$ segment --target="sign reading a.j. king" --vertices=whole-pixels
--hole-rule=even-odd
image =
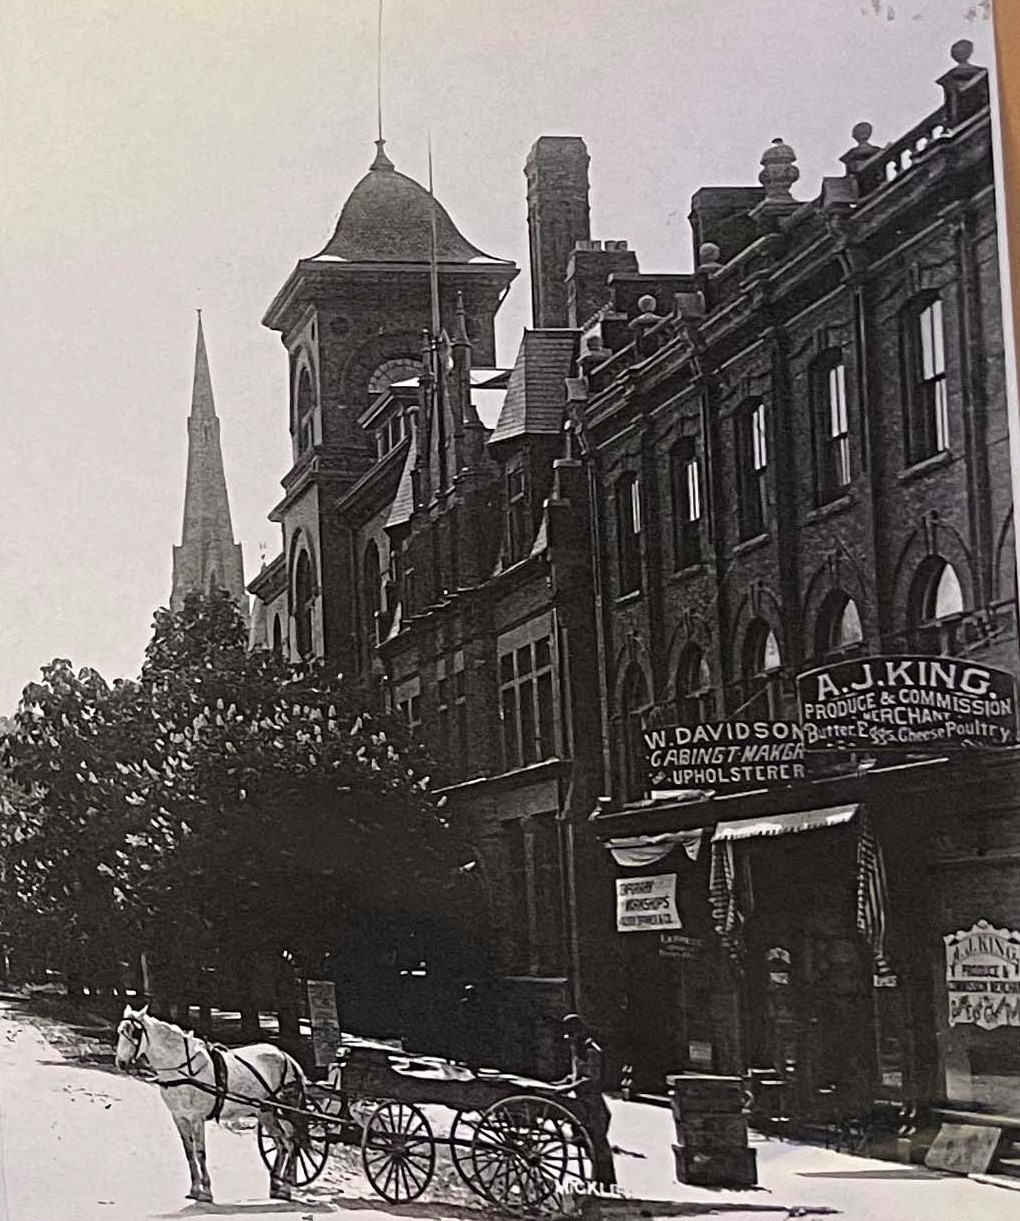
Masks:
[[[682,928],[676,902],[676,872],[661,875],[616,879],[617,908],[617,930],[621,932],[644,931],[656,931]]]
[[[963,659],[931,656],[898,655],[854,659],[808,671],[796,678],[805,750],[920,750],[1014,745],[1017,741],[1016,684],[1011,674]]]
[[[1020,931],[993,927],[981,919],[969,929],[944,935],[949,1025],[975,1024],[989,1030],[1001,1026],[1020,1027]]]

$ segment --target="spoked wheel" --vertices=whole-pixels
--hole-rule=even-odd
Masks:
[[[532,1211],[554,1206],[556,1194],[593,1182],[593,1151],[587,1132],[566,1107],[555,1101],[534,1096],[520,1095],[498,1102],[483,1113],[477,1125],[471,1148],[474,1187],[496,1206],[513,1211]]]
[[[485,1196],[485,1192],[475,1176],[473,1156],[473,1140],[480,1118],[478,1112],[468,1113],[458,1111],[451,1126],[448,1138],[451,1157],[456,1170],[464,1183],[478,1194]]]
[[[329,1156],[331,1127],[330,1122],[324,1116],[323,1120],[307,1118],[306,1136],[300,1141],[295,1157],[293,1186],[300,1188],[306,1186],[318,1178],[324,1168]],[[267,1169],[271,1174],[279,1151],[278,1144],[272,1133],[265,1127],[260,1118],[257,1129],[257,1138],[260,1155]],[[303,1110],[318,1112],[322,1109],[312,1098],[306,1098]]]
[[[384,1102],[375,1108],[365,1125],[361,1142],[363,1168],[368,1181],[377,1193],[392,1204],[415,1200],[426,1190],[434,1174],[436,1159],[435,1140],[426,1116],[416,1105],[400,1102]]]

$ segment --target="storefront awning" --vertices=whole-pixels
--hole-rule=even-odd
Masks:
[[[681,832],[656,835],[609,839],[604,843],[618,866],[630,868],[653,864],[663,859],[679,844],[691,860],[697,860],[704,832],[701,828]]]
[[[769,837],[837,826],[849,822],[859,810],[859,803],[798,812],[772,815],[718,823],[713,838],[712,843],[740,840],[761,837]]]

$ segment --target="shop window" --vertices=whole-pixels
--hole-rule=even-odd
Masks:
[[[628,671],[623,686],[621,709],[623,784],[626,800],[640,800],[647,791],[648,769],[643,733],[646,716],[650,708],[650,694],[643,671],[636,665],[632,665]]]
[[[816,474],[816,502],[821,505],[836,499],[845,493],[851,482],[850,453],[845,367],[841,353],[836,352],[822,357],[812,369],[812,400]]]
[[[616,509],[619,561],[619,591],[621,596],[637,591],[641,586],[641,544],[642,514],[640,480],[636,473],[631,472],[623,475],[617,484],[616,493]]]
[[[441,754],[446,761],[452,775],[461,777],[469,772],[469,751],[466,677],[463,652],[459,651],[448,658],[441,658],[438,665],[437,680],[437,730]]]
[[[768,454],[766,405],[762,402],[754,402],[746,405],[736,416],[736,442],[740,529],[741,537],[745,539],[757,536],[765,531],[768,523],[767,486]]]
[[[932,556],[922,564],[914,580],[909,607],[911,646],[917,652],[952,655],[957,651],[959,628],[965,614],[963,592],[957,573],[951,564],[941,557]]]
[[[313,584],[310,558],[307,551],[301,551],[295,567],[294,590],[294,606],[296,645],[299,657],[303,659],[310,657],[313,647],[312,617],[313,603]]]
[[[778,638],[765,620],[757,619],[750,624],[745,639],[742,660],[742,705],[738,711],[741,718],[746,721],[779,719],[781,704],[782,661]]]
[[[306,453],[312,449],[315,441],[314,430],[314,412],[315,404],[311,376],[307,366],[300,372],[295,403],[295,431],[298,455]]]
[[[523,559],[529,554],[533,542],[526,466],[522,464],[506,471],[506,529],[508,560],[511,565]]]
[[[690,643],[681,654],[677,675],[676,692],[677,713],[680,724],[691,727],[714,720],[715,704],[710,666],[700,647]]]
[[[864,639],[862,624],[857,606],[854,600],[841,591],[834,591],[827,596],[820,608],[816,632],[815,653],[818,658],[852,657],[861,653]]]
[[[674,566],[677,571],[698,564],[702,561],[702,521],[703,511],[701,474],[694,437],[683,437],[670,449],[670,468],[673,518]]]
[[[905,379],[905,422],[907,463],[912,464],[949,449],[949,426],[942,300],[937,296],[928,296],[906,308],[902,321],[902,333]]]
[[[511,638],[510,643],[515,647],[506,647],[506,640],[500,649],[498,662],[504,765],[507,770],[529,765],[556,756],[557,750],[555,693],[551,636],[544,636],[518,644]]]

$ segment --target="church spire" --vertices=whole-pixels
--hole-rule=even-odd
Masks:
[[[180,610],[188,593],[224,589],[230,593],[247,618],[247,596],[244,585],[242,547],[234,541],[220,441],[219,421],[216,415],[201,315],[199,310],[198,317],[191,410],[188,420],[188,459],[181,545],[173,547],[173,579],[170,607],[174,612]]]

